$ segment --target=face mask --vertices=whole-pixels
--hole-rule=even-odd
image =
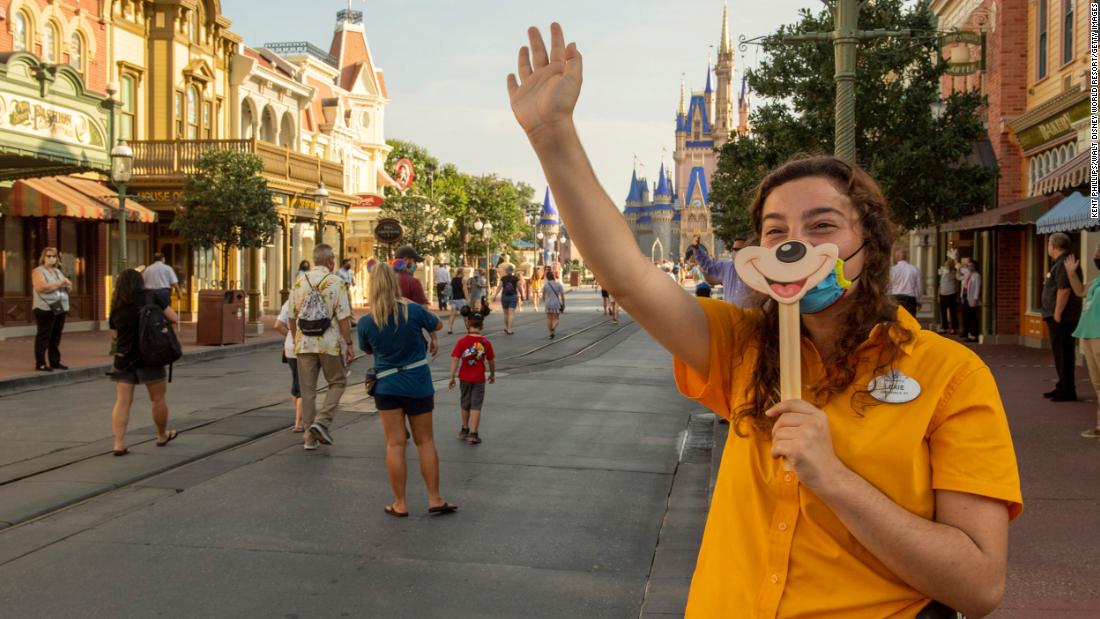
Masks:
[[[970,273],[971,269],[967,267],[962,267],[960,271],[964,276]]]
[[[417,266],[415,262],[412,262],[414,263],[407,264],[405,268],[406,271],[410,274],[414,274],[416,270]]]
[[[846,259],[838,258],[835,268],[827,277],[804,296],[800,301],[799,307],[802,314],[814,314],[825,310],[840,300],[858,277],[858,275],[849,280],[844,277],[843,267],[845,260],[849,260],[862,251],[866,244],[866,240],[859,248]]]
[[[46,264],[49,266],[53,266],[57,264],[57,258],[55,257],[50,257],[46,258]]]

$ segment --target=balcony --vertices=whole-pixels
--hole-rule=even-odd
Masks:
[[[134,152],[133,169],[133,185],[182,184],[185,176],[196,172],[196,162],[201,155],[211,151],[228,150],[253,154],[263,161],[265,178],[275,187],[292,190],[312,188],[323,182],[330,191],[343,192],[343,164],[298,152],[291,149],[266,142],[251,139],[247,140],[144,140],[131,143]]]

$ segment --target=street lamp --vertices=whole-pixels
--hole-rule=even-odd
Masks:
[[[312,191],[312,196],[318,204],[318,215],[317,244],[324,244],[325,218],[326,205],[329,193],[325,187],[323,180],[317,188]]]
[[[474,222],[474,227],[476,231],[482,231],[483,228],[485,224],[479,218]]]
[[[541,231],[536,233],[536,238],[538,242],[539,250],[539,254],[542,260],[544,266],[546,262],[545,247],[545,242],[544,244],[545,234]]]
[[[486,263],[487,269],[491,269],[492,266],[491,261],[491,251],[490,242],[493,226],[490,222],[485,222],[482,231],[483,239],[486,246]]]
[[[110,154],[111,162],[111,177],[118,189],[119,211],[119,273],[126,269],[128,265],[126,231],[127,224],[126,207],[126,187],[132,177],[133,149],[122,139],[112,150]]]

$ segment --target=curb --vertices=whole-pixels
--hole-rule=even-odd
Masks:
[[[111,368],[110,363],[56,372],[46,372],[6,379],[0,379],[0,397],[26,392],[87,381],[103,377]],[[281,338],[265,341],[224,346],[185,353],[181,359],[173,365],[183,365],[241,355],[269,348],[277,348],[283,345]]]

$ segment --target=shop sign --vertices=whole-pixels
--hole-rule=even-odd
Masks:
[[[146,205],[155,204],[178,204],[182,197],[182,191],[178,190],[142,190],[130,195],[139,202]]]
[[[411,186],[415,178],[414,168],[412,163],[408,158],[403,158],[397,162],[394,171],[394,179],[398,186],[399,191],[404,192]]]
[[[317,201],[309,197],[299,195],[292,198],[291,201],[291,207],[298,209],[308,209],[314,211],[318,210],[319,208]]]
[[[87,114],[58,106],[11,94],[0,94],[0,127],[19,134],[83,146],[91,146],[104,147],[105,142],[93,119]]]
[[[381,195],[365,193],[367,194],[358,194],[358,201],[352,204],[352,208],[357,208],[380,207],[384,203],[384,199]]]
[[[340,206],[327,205],[325,211],[328,215],[344,216],[345,214],[344,208]]]
[[[400,241],[403,237],[403,228],[398,220],[389,218],[379,220],[374,230],[375,238],[380,242],[390,244],[394,244]]]
[[[1054,139],[1065,135],[1073,131],[1072,124],[1089,116],[1090,101],[1086,99],[1073,107],[1061,113],[1023,131],[1018,134],[1018,139],[1023,150],[1027,151]]]
[[[273,204],[277,207],[288,207],[290,198],[287,194],[273,192]]]

